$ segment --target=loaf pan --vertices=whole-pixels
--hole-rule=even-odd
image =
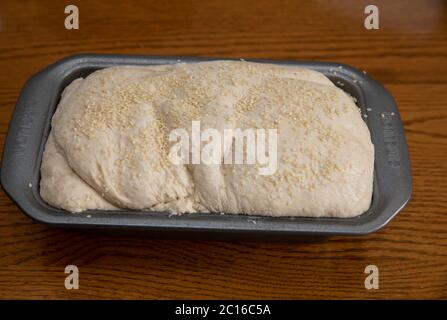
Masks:
[[[87,54],[68,57],[48,67],[32,77],[25,85],[20,95],[10,123],[4,148],[1,171],[1,183],[5,191],[24,213],[33,219],[49,225],[82,228],[98,228],[146,233],[160,235],[184,235],[202,238],[208,236],[220,239],[254,237],[268,239],[303,239],[303,236],[364,235],[375,231],[386,225],[408,202],[411,194],[411,171],[406,141],[399,113],[392,97],[385,88],[366,74],[352,67],[336,63],[322,62],[303,62],[252,60],[247,61],[262,62],[310,68],[323,73],[332,81],[355,98],[371,134],[372,141],[375,147],[375,163],[373,197],[369,210],[358,217],[350,218],[294,218],[195,213],[175,216],[165,212],[109,211],[90,210],[76,214],[55,208],[45,203],[39,195],[40,168],[43,150],[50,130],[50,122],[63,90],[70,82],[79,77],[85,77],[96,70],[107,67],[123,65],[147,65],[170,64],[181,62],[191,63],[203,61],[222,60],[214,58],[159,57],[116,55],[101,55]]]

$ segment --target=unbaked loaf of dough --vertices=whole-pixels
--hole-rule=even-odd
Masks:
[[[368,129],[352,99],[322,74],[311,70],[295,67],[237,61],[210,62],[141,67],[133,66],[112,67],[94,72],[84,79],[76,79],[64,90],[61,100],[52,120],[52,130],[44,151],[41,172],[41,197],[51,205],[74,212],[90,209],[129,209],[191,213],[201,211],[278,216],[351,217],[361,214],[369,208],[372,196],[374,152]],[[223,129],[274,128],[278,131],[277,154],[277,168],[273,175],[259,175],[258,165],[214,164],[175,164],[169,161],[169,132],[180,127],[190,133],[192,121],[201,121],[201,128],[213,128],[223,135]]]

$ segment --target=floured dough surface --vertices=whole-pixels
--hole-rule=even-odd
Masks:
[[[114,67],[96,71],[84,79],[76,79],[64,90],[61,101],[52,120],[52,130],[45,148],[42,164],[41,195],[51,205],[74,212],[90,209],[133,209],[190,213],[199,211],[280,216],[320,216],[351,217],[361,214],[369,208],[372,195],[374,151],[368,129],[352,99],[323,75],[311,70],[295,67],[235,61],[210,62],[140,67],[132,66]],[[273,175],[259,175],[258,165],[237,165],[175,164],[170,161],[168,155],[171,145],[168,139],[171,130],[182,128],[191,133],[191,122],[200,120],[202,129],[213,128],[223,135],[223,129],[250,128],[278,129],[277,168]]]

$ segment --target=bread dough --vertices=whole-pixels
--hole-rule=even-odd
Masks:
[[[70,168],[56,143],[52,134],[50,134],[47,141],[41,167],[41,175],[40,194],[50,205],[68,210],[74,212],[80,212],[87,209],[102,209],[106,210],[119,209],[104,199],[92,188],[87,184]]]
[[[374,152],[368,129],[352,99],[322,74],[315,71],[297,67],[236,61],[218,61],[144,67],[130,66],[112,67],[96,71],[84,79],[76,79],[64,90],[61,100],[52,120],[52,130],[45,148],[42,164],[41,197],[50,204],[74,212],[90,209],[128,209],[188,213],[201,211],[278,216],[351,217],[361,214],[369,208],[372,195]],[[223,135],[223,130],[231,128],[276,128],[278,133],[277,170],[273,175],[260,175],[257,165],[238,165],[174,164],[167,158],[170,146],[168,136],[172,129],[183,128],[191,134],[191,122],[200,119],[202,129],[213,128]]]

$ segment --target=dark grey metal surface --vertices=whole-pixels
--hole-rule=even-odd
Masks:
[[[370,131],[375,150],[375,166],[373,199],[370,209],[360,216],[353,218],[282,218],[236,215],[205,214],[201,213],[172,216],[163,212],[113,211],[89,210],[76,215],[50,206],[43,201],[39,194],[40,167],[43,150],[50,128],[50,122],[63,89],[76,78],[84,77],[98,69],[118,65],[147,65],[176,63],[180,60],[184,62],[197,62],[221,59],[199,58],[127,56],[123,55],[92,55],[88,54],[68,57],[48,67],[31,78],[23,88],[10,123],[3,153],[1,172],[1,183],[5,191],[28,216],[40,222],[54,226],[99,228],[127,230],[132,232],[148,231],[155,234],[183,234],[199,238],[210,235],[221,239],[228,238],[248,237],[286,239],[301,238],[305,236],[360,235],[371,233],[385,226],[408,202],[411,194],[411,175],[408,151],[401,120],[395,103],[392,97],[384,87],[367,75],[352,67],[335,63],[319,62],[294,62],[255,60],[250,61],[307,67],[323,73],[344,90],[358,99],[357,103],[363,114],[369,115],[365,119]]]

